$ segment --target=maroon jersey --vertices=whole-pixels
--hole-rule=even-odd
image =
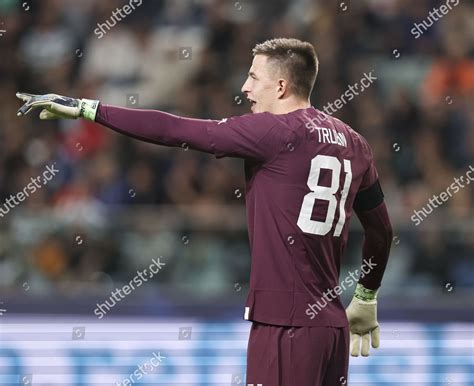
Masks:
[[[348,225],[352,211],[352,205],[357,192],[374,184],[378,178],[370,149],[364,138],[341,121],[313,108],[308,108],[281,115],[266,113],[254,114],[228,119],[216,126],[209,127],[210,136],[218,156],[231,155],[245,155],[246,203],[252,262],[250,281],[250,291],[247,298],[245,318],[269,324],[296,326],[325,326],[342,327],[348,324],[339,296],[323,298],[325,291],[333,289],[339,284],[340,263],[348,237]],[[308,311],[309,305],[315,303],[324,306],[316,308],[317,314]]]
[[[249,291],[244,318],[268,324],[292,326],[322,326],[343,327],[349,325],[338,295],[324,302],[325,292],[335,289],[339,284],[340,265],[348,236],[348,225],[352,212],[352,206],[357,192],[374,184],[378,178],[370,148],[365,139],[343,122],[312,107],[281,115],[266,113],[248,114],[219,121],[188,119],[157,111],[130,110],[100,105],[97,121],[118,131],[143,140],[170,146],[180,146],[184,143],[193,148],[214,154],[218,157],[233,156],[245,159],[247,217],[252,259]],[[319,302],[318,312],[309,312],[309,306]]]

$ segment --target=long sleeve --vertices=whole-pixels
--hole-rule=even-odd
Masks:
[[[269,113],[249,114],[223,119],[221,121],[186,118],[156,110],[148,110],[130,109],[99,104],[96,122],[128,136],[144,141],[162,145],[180,147],[185,145],[192,149],[214,154],[218,157],[230,156],[244,158],[250,158],[265,161],[271,158],[284,147],[291,133],[274,115]]]
[[[365,234],[363,249],[363,258],[368,261],[371,257],[375,267],[359,281],[363,286],[369,289],[379,289],[388,260],[393,236],[392,229],[385,203],[383,202],[375,208],[368,211],[356,210],[357,215],[363,226]]]
[[[96,122],[108,127],[122,134],[147,142],[168,146],[173,146],[178,147],[185,146],[208,153],[214,153],[208,128],[208,124],[213,121],[207,120],[184,118],[164,112],[155,110],[148,110],[130,109],[99,104],[99,106],[96,118]]]

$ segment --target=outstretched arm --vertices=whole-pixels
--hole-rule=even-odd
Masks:
[[[96,101],[66,97],[54,94],[38,95],[17,93],[17,97],[26,103],[18,111],[18,116],[25,115],[34,108],[42,108],[39,119],[48,119],[67,118],[71,119],[82,118],[97,122],[125,135],[145,141],[167,146],[183,146],[209,153],[214,153],[217,157],[230,156],[253,159],[263,162],[270,159],[284,148],[292,134],[288,128],[272,114],[268,113],[250,114],[220,120],[222,121],[186,118],[155,110],[140,110],[104,105]]]
[[[219,121],[186,118],[155,110],[143,110],[123,108],[99,104],[95,121],[118,132],[137,139],[152,143],[168,146],[189,146],[190,148],[209,153],[214,153],[214,146],[212,142],[210,130],[212,126],[217,126]]]

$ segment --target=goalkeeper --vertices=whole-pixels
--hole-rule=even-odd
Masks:
[[[377,295],[388,259],[392,237],[392,231],[371,149],[363,137],[341,121],[310,106],[309,98],[318,72],[317,56],[312,45],[295,39],[274,39],[255,46],[253,63],[242,89],[251,105],[252,114],[218,120],[206,120],[185,118],[159,111],[120,108],[85,99],[77,99],[51,94],[42,95],[16,94],[24,103],[17,115],[24,115],[36,108],[41,109],[40,119],[82,118],[97,122],[125,135],[156,144],[179,147],[186,143],[190,148],[213,154],[218,157],[230,156],[245,159],[246,203],[252,263],[249,292],[243,318],[252,321],[247,357],[247,383],[281,386],[332,386],[347,382],[349,354],[369,356],[369,347],[378,348],[380,339],[377,317]],[[373,269],[358,281],[352,302],[345,311],[338,296],[326,304],[321,312],[310,319],[307,306],[321,300],[325,291],[338,287],[341,260],[349,233],[348,223],[354,209],[365,230],[363,260],[373,259]]]

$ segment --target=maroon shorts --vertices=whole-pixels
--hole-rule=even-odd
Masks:
[[[253,322],[248,343],[247,362],[247,376],[246,385],[263,386],[340,386],[348,384],[349,341],[349,328],[321,327],[285,327]]]

